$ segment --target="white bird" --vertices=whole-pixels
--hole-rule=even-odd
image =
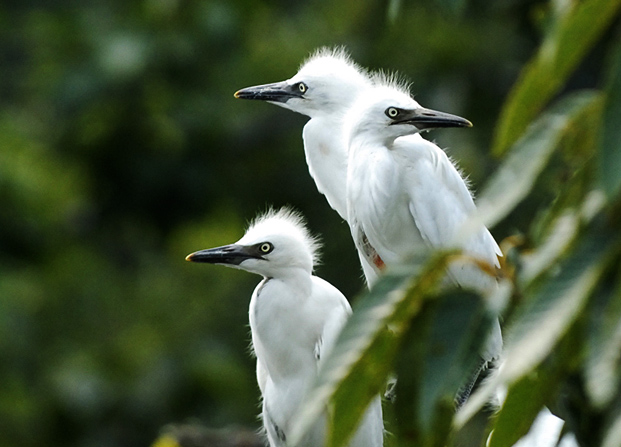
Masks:
[[[457,231],[475,210],[473,198],[464,180],[444,151],[433,143],[422,138],[418,132],[436,127],[470,127],[471,123],[464,118],[423,108],[401,86],[379,75],[373,89],[369,90],[352,105],[345,119],[343,130],[349,153],[347,192],[350,229],[356,246],[379,274],[384,267],[404,262],[416,252],[430,248],[439,249],[460,248],[467,254],[488,264],[491,269],[499,266],[497,257],[502,253],[489,231],[483,226],[468,239],[454,246]],[[474,264],[463,262],[449,266],[449,275],[457,285],[489,293],[497,281]],[[497,320],[481,356],[484,362],[497,358],[502,350],[502,338]]]
[[[346,189],[347,161],[347,148],[341,140],[341,120],[344,113],[360,94],[372,86],[371,82],[365,71],[353,62],[347,53],[341,48],[333,50],[322,47],[303,63],[296,75],[285,81],[245,88],[235,92],[235,98],[264,100],[296,112],[310,117],[303,130],[304,149],[309,171],[320,192],[325,195],[331,207],[336,210],[343,219],[347,220]]]
[[[271,447],[287,447],[287,437],[302,399],[321,367],[321,361],[331,349],[351,310],[346,298],[332,285],[311,273],[317,258],[318,242],[308,232],[300,215],[284,208],[277,212],[271,211],[255,220],[242,238],[234,244],[192,253],[186,259],[190,261],[220,264],[258,274],[264,278],[253,292],[249,310],[252,345],[257,358],[257,378],[263,399],[262,410],[263,424]],[[383,425],[381,403],[379,396],[373,400],[349,445],[353,447],[378,447],[383,445]],[[310,431],[300,446],[325,446],[325,413]]]
[[[317,188],[326,198],[329,204],[343,219],[347,220],[347,208],[346,189],[348,156],[347,147],[342,139],[342,119],[346,111],[359,96],[372,87],[372,83],[366,71],[353,62],[343,48],[335,49],[321,48],[303,63],[296,75],[285,81],[245,88],[234,93],[237,98],[267,101],[293,111],[310,117],[303,130],[304,151],[309,171],[316,184]],[[374,269],[360,256],[361,264],[368,284],[377,278]]]

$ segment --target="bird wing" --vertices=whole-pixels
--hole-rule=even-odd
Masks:
[[[401,155],[405,157],[404,166],[409,172],[403,177],[409,197],[409,210],[422,237],[432,248],[448,248],[461,226],[476,209],[472,196],[463,178],[446,154],[439,147],[417,135],[398,139],[395,145]],[[462,249],[494,266],[499,266],[497,256],[502,254],[493,237],[485,227],[481,226],[480,230],[461,244]]]
[[[449,245],[465,221],[476,209],[472,196],[465,182],[454,165],[445,153],[434,144],[419,136],[414,140],[409,137],[400,143],[407,146],[408,159],[405,163],[410,171],[404,177],[409,197],[409,210],[422,237],[432,248],[454,248]],[[498,256],[502,256],[500,249],[489,231],[483,226],[458,247],[493,266],[498,267]],[[463,287],[468,286],[480,291],[489,290],[496,285],[495,279],[475,265],[462,263],[450,265],[449,271],[452,278]],[[502,338],[499,323],[496,319],[481,354],[485,361],[499,357],[502,347]]]

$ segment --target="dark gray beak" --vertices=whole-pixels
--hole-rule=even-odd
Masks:
[[[238,265],[245,260],[253,258],[256,259],[263,259],[258,253],[256,247],[232,244],[229,245],[198,251],[188,255],[185,260],[192,262],[218,264],[233,265]]]
[[[285,103],[292,98],[301,98],[303,95],[295,85],[289,85],[286,81],[256,86],[246,88],[239,90],[234,94],[235,98],[259,100]]]
[[[455,115],[424,108],[419,108],[407,111],[390,124],[411,124],[420,130],[424,130],[436,128],[459,127],[472,127],[472,123],[466,119]]]

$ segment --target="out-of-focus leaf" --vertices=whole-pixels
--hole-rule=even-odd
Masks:
[[[534,369],[550,352],[581,312],[598,281],[610,261],[610,255],[615,253],[620,244],[619,239],[612,236],[599,225],[592,225],[573,252],[560,266],[560,273],[546,281],[532,298],[521,306],[506,331],[505,360],[499,374],[474,394],[457,416],[456,422],[459,427],[486,403],[488,398],[501,383],[510,385]]]
[[[569,95],[561,100],[532,124],[525,135],[513,146],[507,158],[486,184],[477,201],[478,213],[470,219],[460,233],[460,237],[478,228],[481,223],[491,227],[508,215],[531,190],[537,178],[544,168],[569,126],[584,113],[589,113],[592,107],[596,107],[600,95],[593,91],[582,91]]]
[[[528,433],[534,420],[543,406],[542,397],[548,397],[550,390],[556,390],[548,386],[556,384],[547,380],[543,380],[536,374],[531,374],[522,378],[511,387],[491,434],[489,447],[500,447],[511,446]]]
[[[401,0],[389,0],[389,1],[387,9],[387,16],[388,20],[390,23],[394,23],[397,19],[401,10]]]
[[[538,247],[533,251],[522,256],[522,267],[519,273],[519,280],[522,285],[530,284],[534,279],[553,266],[559,258],[561,258],[571,246],[578,234],[580,220],[576,211],[567,211],[556,219],[551,226],[547,239]]]
[[[615,49],[613,61],[608,74],[608,85],[606,91],[606,96],[603,114],[603,124],[601,138],[601,145],[599,153],[599,181],[604,190],[609,198],[613,198],[617,196],[621,187],[621,126],[618,124],[621,123],[621,44],[618,44]]]
[[[606,432],[601,443],[601,447],[617,447],[621,438],[621,395],[617,395],[612,409],[609,413],[606,423]]]
[[[335,446],[342,445],[348,440],[373,396],[381,391],[390,373],[399,338],[403,336],[410,320],[420,309],[424,297],[434,291],[437,283],[445,274],[445,267],[451,255],[447,253],[430,257],[426,254],[418,256],[412,264],[407,264],[388,270],[370,292],[360,297],[355,304],[353,313],[340,335],[334,348],[325,359],[314,385],[308,394],[289,436],[292,444],[298,442],[316,419],[326,407],[326,403],[334,396],[335,409],[331,413],[329,445]],[[394,339],[387,343],[387,327],[392,331]],[[361,375],[370,385],[361,388]],[[346,400],[347,411],[340,410]]]
[[[601,409],[610,403],[618,390],[621,377],[621,281],[617,281],[614,290],[607,289],[600,291],[595,300],[593,309],[590,316],[589,328],[587,342],[587,357],[585,363],[585,380],[586,390],[593,405],[597,408]]]
[[[497,156],[503,154],[523,133],[529,124],[545,105],[559,90],[589,49],[606,29],[615,16],[621,4],[620,0],[587,0],[582,2],[576,2],[573,10],[559,18],[532,59],[523,71],[513,88],[503,108],[496,132],[492,152]]]
[[[581,333],[575,324],[558,345],[553,356],[543,363],[534,371],[522,377],[510,387],[501,409],[494,422],[493,428],[488,447],[510,447],[531,430],[533,423],[541,415],[542,409],[557,392],[561,386],[563,377],[574,362],[579,354],[577,347],[580,343]],[[548,417],[555,419],[548,412]],[[545,424],[546,421],[538,421]]]
[[[446,444],[450,434],[452,416],[455,408],[455,396],[460,387],[471,380],[474,372],[480,367],[480,353],[492,320],[485,310],[481,298],[472,293],[461,291],[454,291],[440,295],[439,298],[425,303],[422,310],[412,321],[410,330],[404,340],[397,367],[398,382],[396,407],[400,416],[398,421],[401,438],[419,446],[442,446]]]

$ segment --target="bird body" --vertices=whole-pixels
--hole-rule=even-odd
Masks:
[[[476,209],[472,196],[459,172],[444,152],[433,143],[422,138],[418,132],[435,127],[466,127],[472,125],[463,118],[423,108],[398,86],[389,83],[382,85],[377,86],[354,104],[347,115],[343,129],[349,150],[347,194],[348,198],[348,219],[355,244],[378,275],[385,266],[400,264],[412,257],[419,250],[460,248],[467,254],[489,264],[491,269],[498,266],[497,256],[501,255],[500,249],[487,229],[483,226],[465,241],[456,241],[458,230]],[[490,293],[496,285],[496,280],[471,262],[451,263],[448,269],[450,280],[460,286],[470,288],[483,293]],[[502,337],[497,319],[481,353],[484,366],[488,361],[498,358],[502,349]],[[467,398],[468,388],[465,394],[457,397],[461,401]]]
[[[344,130],[349,148],[348,177],[347,192],[348,196],[349,220],[354,240],[359,250],[365,252],[365,242],[374,250],[384,264],[389,265],[405,261],[417,251],[429,248],[455,248],[455,238],[460,227],[476,209],[467,185],[450,159],[437,145],[421,137],[419,132],[430,127],[466,126],[470,123],[461,118],[423,108],[407,94],[394,86],[376,87],[367,97],[353,105]],[[476,234],[458,247],[493,266],[498,266],[497,256],[501,254],[498,246],[487,229],[482,226]],[[458,268],[451,271],[459,285],[483,285],[491,283],[484,272],[462,274]],[[396,114],[394,118],[388,116],[389,110]],[[375,269],[381,270],[376,260]]]
[[[366,142],[357,145],[352,152],[350,173],[349,194],[352,205],[350,219],[356,246],[362,247],[364,235],[384,264],[393,265],[409,258],[413,253],[431,248],[450,248],[460,227],[475,210],[473,199],[463,179],[444,151],[431,142],[417,134],[396,139],[389,150]],[[494,266],[498,266],[497,256],[500,252],[491,234],[485,229],[481,229],[475,236],[467,240],[461,247],[468,253]],[[487,275],[472,272],[465,264],[451,270],[459,284],[481,289],[489,286],[495,281]],[[376,260],[372,263],[379,272],[381,268]]]
[[[254,222],[243,237],[235,244],[197,252],[188,256],[188,261],[217,263],[259,274],[264,278],[254,290],[249,307],[249,316],[253,349],[257,358],[257,380],[263,397],[262,412],[263,424],[271,447],[287,447],[287,437],[304,396],[318,372],[322,357],[328,353],[351,312],[347,299],[334,286],[311,273],[316,260],[317,242],[310,236],[298,215],[284,208],[278,212],[269,212]],[[350,444],[351,447],[377,447],[382,445],[383,425],[380,400],[378,396],[371,404],[364,419]],[[325,413],[309,431],[300,446],[320,446],[325,444]]]

